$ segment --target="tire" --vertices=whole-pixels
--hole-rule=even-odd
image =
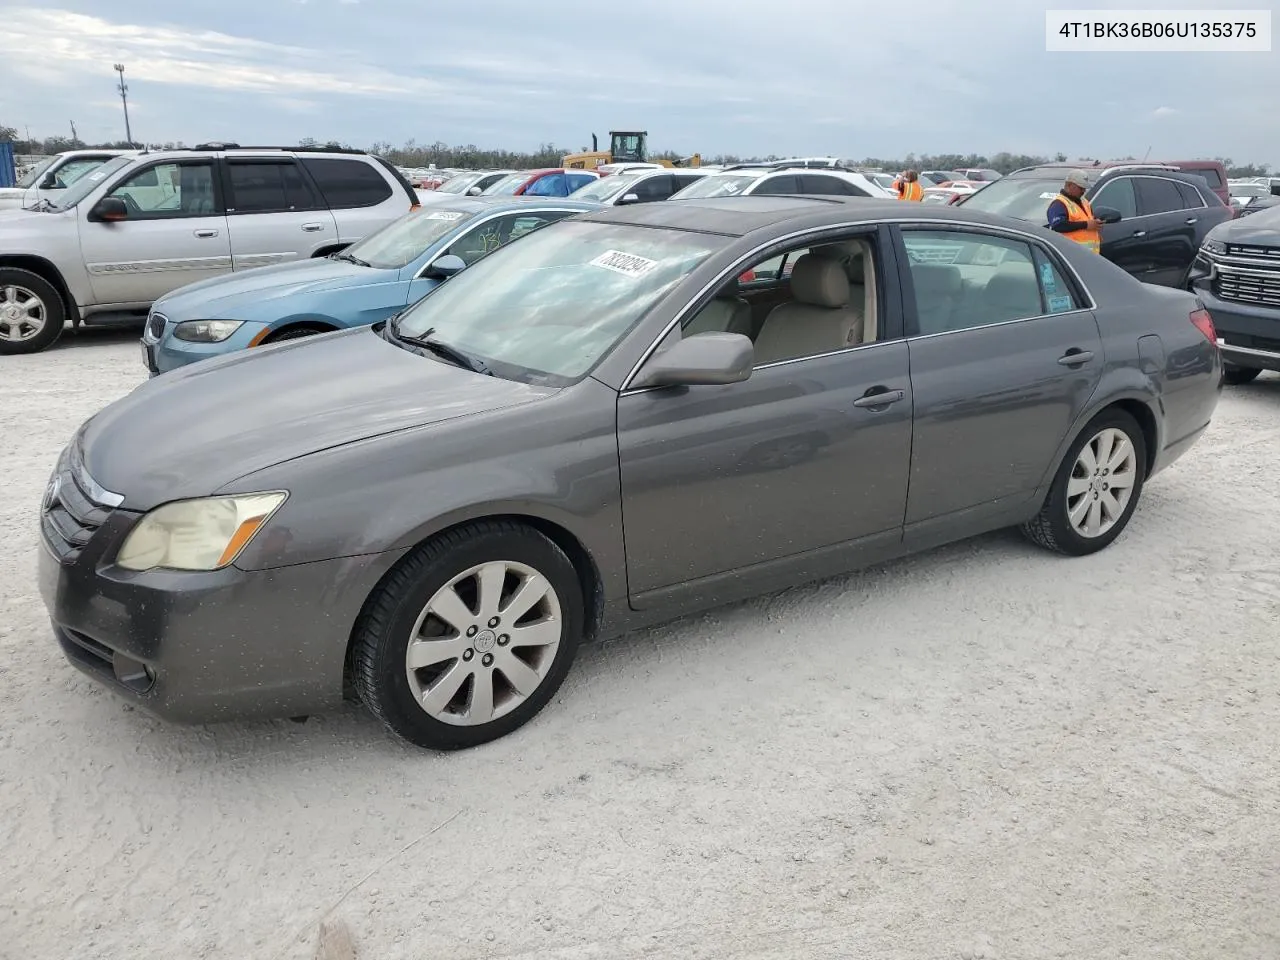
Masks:
[[[18,268],[0,267],[0,355],[14,355],[41,352],[50,346],[62,336],[66,315],[66,308],[62,296],[54,286],[36,273]]]
[[[1223,379],[1225,384],[1236,386],[1248,384],[1256,379],[1262,372],[1261,368],[1242,367],[1231,364],[1224,364]]]
[[[358,699],[395,735],[419,747],[440,750],[465,749],[503,737],[532,719],[554,695],[570,669],[584,630],[584,603],[579,578],[571,561],[554,542],[531,528],[510,521],[484,521],[453,530],[425,544],[402,561],[368,599],[354,632],[352,665]],[[502,617],[532,577],[539,577],[550,592],[511,624]],[[506,570],[496,612],[492,589],[483,591],[477,569],[495,570],[501,564]],[[410,671],[410,642],[419,652],[419,665]],[[449,612],[449,621],[432,612],[441,608]],[[467,716],[476,709],[488,720]],[[492,709],[485,713],[485,690]],[[489,615],[499,619],[491,628]]]
[[[1127,526],[1139,501],[1146,473],[1148,454],[1143,434],[1136,420],[1122,409],[1103,411],[1087,424],[1069,449],[1054,479],[1045,502],[1037,516],[1022,527],[1022,531],[1032,542],[1051,551],[1070,556],[1083,556],[1102,550],[1115,540]],[[1107,439],[1117,445],[1121,435],[1128,444],[1128,455],[1116,473],[1094,474],[1089,470],[1087,460]],[[1092,535],[1072,521],[1073,510],[1084,505],[1084,513],[1075,515],[1087,523],[1092,512],[1100,522]],[[1124,489],[1115,482],[1121,475],[1129,482],[1127,500],[1115,491]],[[1105,509],[1108,502],[1119,505],[1118,517]],[[1117,470],[1113,459],[1110,467],[1098,466],[1098,470]],[[1118,457],[1120,452],[1114,445],[1112,457]]]

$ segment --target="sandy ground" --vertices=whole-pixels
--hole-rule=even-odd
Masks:
[[[8,960],[238,958],[300,960],[313,956],[321,921],[345,923],[362,958],[863,958],[1276,958],[1280,943],[1280,377],[1226,390],[1213,428],[1190,455],[1150,486],[1129,532],[1103,555],[1071,562],[1038,551],[1010,533],[995,535],[584,651],[561,695],[537,720],[509,739],[460,755],[432,755],[395,745],[358,709],[309,721],[183,730],[149,719],[71,669],[52,643],[33,581],[36,507],[55,454],[82,419],[141,379],[135,335],[98,334],[34,357],[0,360],[0,458],[7,490],[0,513],[0,955]]]

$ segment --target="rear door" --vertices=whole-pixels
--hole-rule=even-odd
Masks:
[[[1056,451],[1086,407],[1104,366],[1101,339],[1092,311],[1055,256],[1021,236],[982,229],[897,228],[906,268],[902,271],[914,407],[914,425],[906,526],[907,540],[918,547],[941,542],[1020,510],[1052,468]]]
[[[310,257],[322,249],[336,247],[339,235],[334,217],[299,165],[291,156],[257,158],[232,156],[224,159],[222,167],[233,268],[240,270]]]
[[[750,192],[754,194],[763,195],[786,195],[800,193],[799,182],[799,176],[792,174],[769,176],[761,179],[755,189]]]
[[[1145,282],[1174,287],[1181,281],[1197,250],[1197,233],[1196,222],[1202,209],[1189,210],[1179,189],[1180,182],[1167,178],[1148,175],[1134,176],[1139,212],[1146,243],[1149,247],[1149,268],[1146,276],[1142,278]]]
[[[824,174],[807,173],[800,176],[800,192],[806,194],[828,196],[869,196],[864,191],[847,181],[840,178]]]
[[[299,156],[298,160],[307,172],[334,217],[339,242],[345,245],[356,242],[407,212],[395,199],[397,191],[389,180],[367,159],[351,157],[323,157]]]

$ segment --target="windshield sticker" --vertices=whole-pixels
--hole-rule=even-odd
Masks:
[[[655,268],[659,262],[634,255],[610,249],[589,263],[630,277],[637,278],[643,276]]]
[[[106,177],[106,171],[97,171],[88,175],[88,179],[92,181],[99,181]]]
[[[464,218],[466,214],[454,211],[429,211],[424,215],[425,219],[449,221],[456,221]]]
[[[1052,200],[1057,198],[1058,194],[1053,192],[1043,192],[1039,195],[1039,199]]]
[[[1073,302],[1071,296],[1055,296],[1048,299],[1049,309],[1051,313],[1063,312],[1071,310],[1073,306]]]

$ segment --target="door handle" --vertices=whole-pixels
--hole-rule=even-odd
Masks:
[[[302,230],[306,232],[320,232],[323,228],[323,224],[319,223],[307,223],[302,225]]]
[[[860,408],[873,408],[884,407],[904,399],[906,393],[902,390],[888,390],[881,388],[874,388],[853,402],[853,406]]]
[[[1072,349],[1059,358],[1057,362],[1061,365],[1068,366],[1077,366],[1082,365],[1092,360],[1094,356],[1093,352]]]
[[[198,238],[212,238],[218,236],[218,229],[198,229],[194,231],[194,236]]]
[[[1193,217],[1191,218],[1187,218],[1185,222],[1187,224],[1195,224],[1198,220],[1198,218]]]
[[[1147,235],[1147,231],[1143,230],[1136,231],[1131,235],[1134,237],[1144,237]]]

